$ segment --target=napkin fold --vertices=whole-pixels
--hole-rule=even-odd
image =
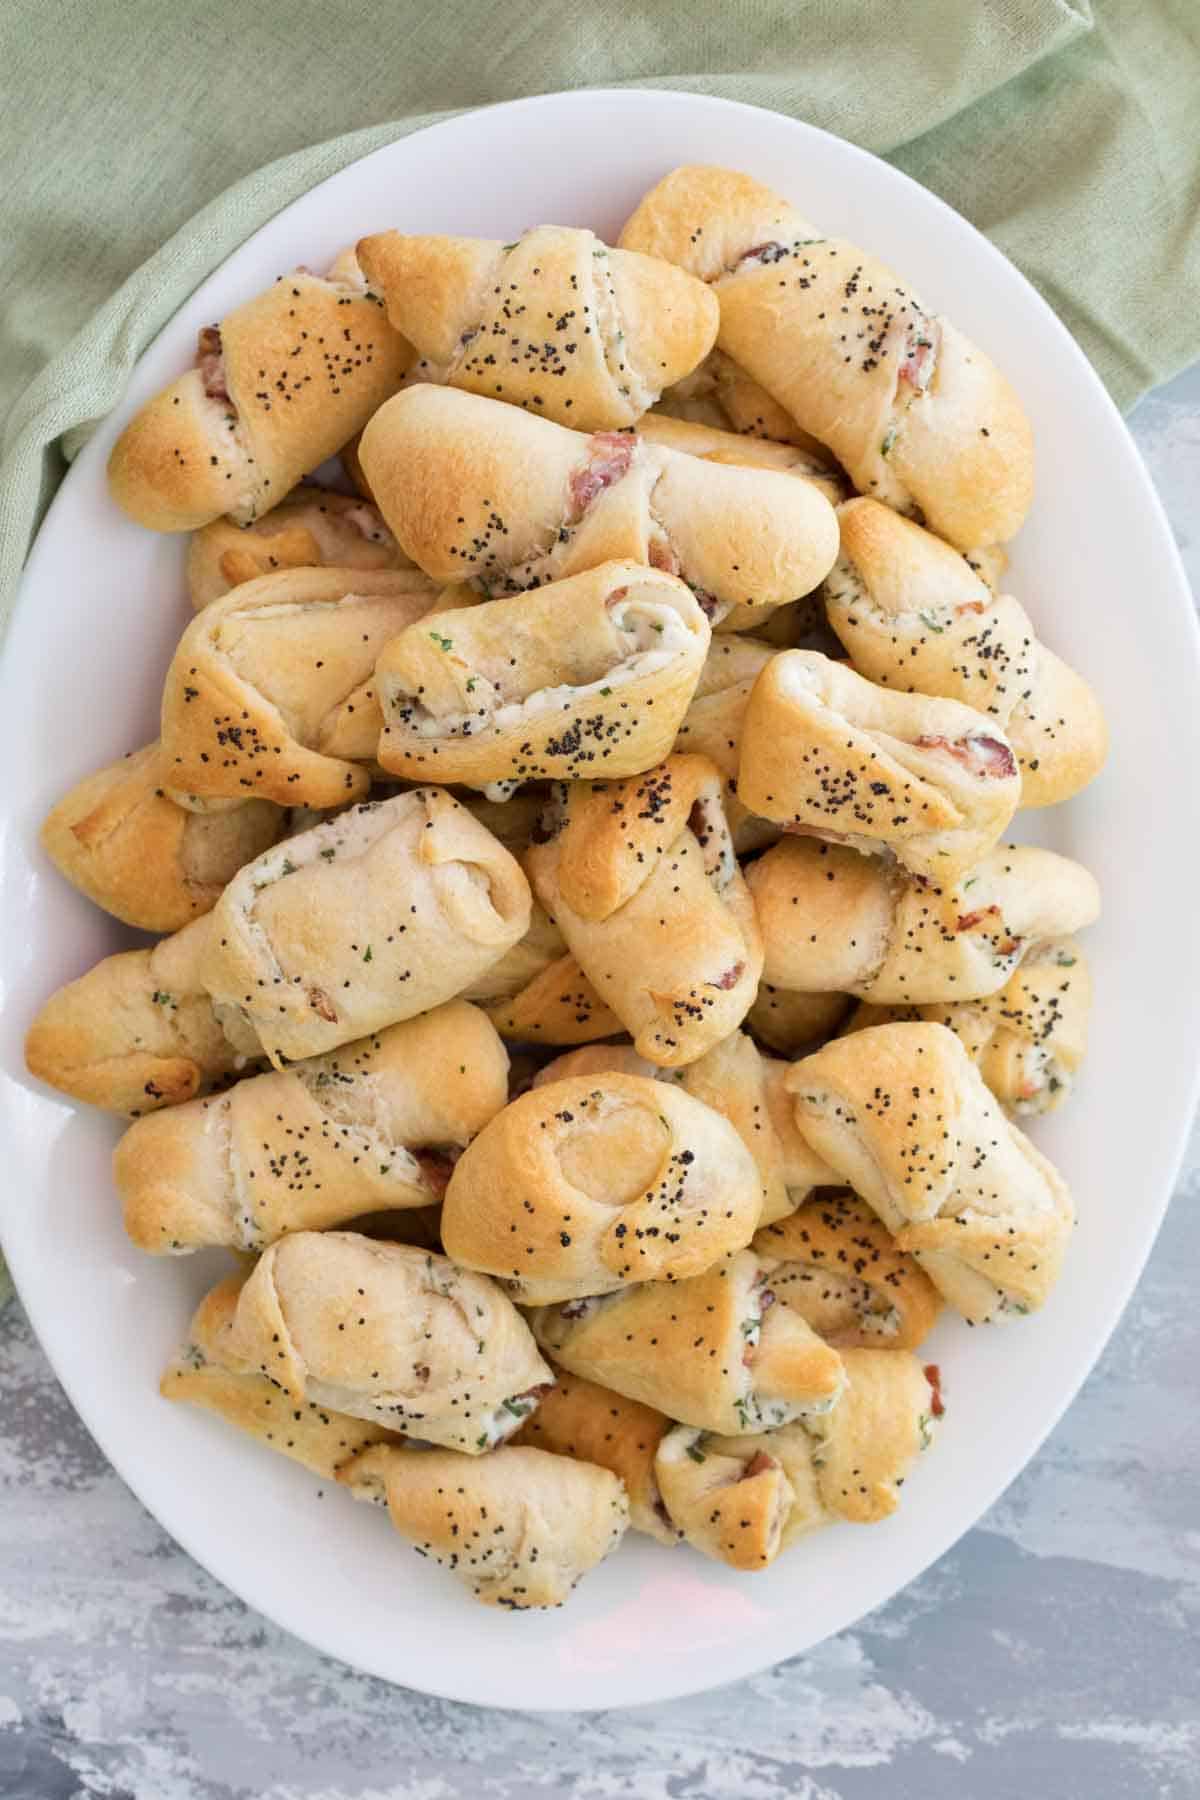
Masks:
[[[30,540],[68,460],[117,400],[141,351],[186,297],[243,239],[305,190],[367,152],[455,111],[529,94],[590,86],[653,86],[704,92],[764,106],[815,123],[883,155],[949,201],[1010,254],[1070,326],[1122,407],[1200,352],[1200,9],[1184,0],[722,0],[510,0],[499,10],[472,0],[397,0],[387,6],[356,0],[214,0],[93,0],[91,5],[9,0],[0,9],[0,136],[5,174],[0,204],[0,632],[6,624]]]

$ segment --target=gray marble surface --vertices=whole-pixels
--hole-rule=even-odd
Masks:
[[[1194,1138],[1176,1199],[1135,1298],[1096,1371],[1040,1454],[975,1530],[911,1587],[849,1631],[759,1677],[699,1698],[623,1712],[576,1716],[496,1713],[393,1689],[323,1659],[252,1614],[172,1543],[106,1465],[53,1379],[16,1301],[0,1317],[0,1796],[8,1800],[527,1800],[559,1794],[577,1800],[1002,1800],[1159,1800],[1200,1795],[1200,1416],[1193,1373],[1200,1364],[1200,1322],[1194,1272],[1200,1261],[1200,1135]],[[1140,405],[1132,422],[1200,592],[1200,366]]]

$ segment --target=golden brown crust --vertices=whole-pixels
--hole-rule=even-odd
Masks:
[[[861,674],[893,691],[918,692],[965,702],[991,717],[1007,734],[1022,770],[1022,805],[1048,805],[1071,797],[1098,773],[1107,751],[1107,732],[1100,704],[1084,680],[1041,644],[1026,610],[1011,596],[996,596],[961,555],[920,527],[871,499],[857,499],[840,508],[841,554],[824,585],[828,617]]]
[[[753,812],[801,833],[845,841],[866,852],[890,851],[913,873],[942,881],[970,868],[993,847],[1012,818],[1022,792],[1017,763],[1003,732],[988,716],[958,702],[884,690],[818,652],[791,650],[776,655],[755,680],[742,722],[736,793]]]
[[[760,1229],[751,1245],[769,1271],[770,1286],[777,1300],[795,1310],[820,1335],[838,1348],[916,1349],[932,1329],[941,1307],[939,1294],[913,1258],[898,1249],[889,1231],[866,1203],[851,1193],[827,1189],[809,1199],[794,1213]]]
[[[916,1357],[901,1349],[849,1348],[844,1355],[848,1384],[834,1416],[813,1422],[819,1491],[824,1505],[834,1517],[858,1524],[874,1523],[891,1515],[900,1504],[899,1490],[918,1455],[932,1443],[934,1417],[942,1402]]]
[[[521,1095],[490,1121],[460,1158],[451,1177],[443,1208],[442,1237],[448,1254],[459,1264],[493,1275],[524,1304],[541,1305],[608,1292],[638,1281],[676,1281],[699,1273],[747,1242],[761,1211],[761,1186],[754,1159],[726,1119],[679,1088],[632,1075],[607,1072],[564,1078]]]
[[[528,1316],[537,1341],[558,1364],[698,1428],[736,1435],[836,1404],[843,1380],[841,1359],[789,1308],[773,1306],[755,1254],[745,1249],[702,1274],[681,1282],[641,1284],[601,1298],[536,1309]]]
[[[317,1054],[437,1006],[464,990],[526,933],[530,916],[529,887],[515,859],[444,789],[422,788],[350,810],[292,839],[239,872],[214,910],[202,970],[205,984],[224,1013],[249,1021],[275,1064]]]
[[[992,1092],[1007,1110],[1019,1117],[1052,1111],[1066,1100],[1085,1053],[1091,998],[1090,974],[1084,953],[1074,938],[1049,939],[1035,947],[997,993],[970,1002],[888,1007],[861,1002],[843,1028],[850,1032],[874,1025],[920,1018],[943,1024],[958,1035]]]
[[[217,1244],[257,1251],[291,1230],[321,1230],[379,1211],[440,1203],[457,1154],[507,1102],[508,1058],[492,1027],[476,1007],[453,1002],[327,1055],[240,1082],[226,1095],[192,1102],[140,1120],[127,1131],[114,1152],[114,1175],[129,1235],[142,1249],[166,1255]]]
[[[747,1573],[770,1566],[782,1547],[784,1527],[796,1502],[795,1491],[781,1462],[757,1439],[719,1438],[679,1425],[663,1437],[653,1466],[666,1511],[689,1545],[712,1559]]]
[[[912,1252],[945,1298],[973,1323],[1028,1312],[1043,1304],[1056,1280],[1074,1218],[1069,1191],[1055,1169],[1004,1116],[957,1037],[942,1024],[915,1022],[881,1025],[837,1040],[792,1067],[786,1082],[795,1099],[799,1129],[812,1146],[875,1210],[903,1250]]]
[[[816,587],[836,555],[836,519],[826,498],[811,484],[774,470],[710,462],[622,434],[576,432],[495,401],[445,388],[419,384],[397,395],[380,410],[363,435],[361,456],[381,509],[408,555],[438,581],[474,581],[488,594],[524,590],[621,558],[652,565],[681,576],[715,618],[736,605],[768,611]]]
[[[367,1450],[340,1469],[337,1478],[359,1498],[386,1500],[393,1525],[417,1550],[454,1572],[480,1602],[516,1611],[562,1605],[580,1579],[618,1544],[628,1524],[628,1504],[619,1480],[606,1469],[525,1447],[504,1447],[488,1457],[469,1461],[450,1451],[410,1452],[382,1444]]]
[[[56,991],[38,1012],[25,1037],[25,1060],[29,1072],[62,1092],[110,1111],[135,1117],[194,1098],[251,1065],[262,1052],[244,1035],[233,1044],[214,1015],[211,997],[200,982],[198,970],[209,927],[204,917],[150,948],[108,956],[82,976]]]
[[[189,812],[175,803],[165,791],[166,769],[156,742],[81,780],[52,809],[41,826],[40,843],[64,877],[90,900],[124,922],[147,931],[172,932],[210,910],[237,869],[274,843],[281,833],[285,816],[265,800],[249,800],[230,809],[206,815]]]
[[[532,845],[525,860],[535,890],[598,993],[620,1019],[640,1053],[661,1066],[678,1067],[695,1060],[736,1028],[753,1000],[761,968],[761,949],[753,905],[734,856],[722,807],[719,772],[705,757],[673,756],[657,768],[618,784],[570,784],[563,801],[563,823],[547,843]]]
[[[401,569],[409,565],[377,510],[365,500],[302,483],[267,515],[246,527],[224,516],[194,534],[187,549],[187,582],[192,605],[197,611],[237,586],[287,568],[325,566],[370,571]]]
[[[447,615],[435,610],[391,640],[378,657],[374,680],[385,722],[377,753],[384,769],[411,780],[433,779],[482,787],[494,782],[625,776],[651,766],[668,754],[699,674],[710,640],[710,628],[696,600],[682,581],[629,562],[614,562],[528,593],[482,603]]]
[[[882,263],[858,246],[824,236],[781,197],[737,171],[693,165],[675,170],[645,196],[620,235],[621,245],[661,256],[716,284],[721,306],[720,347],[844,464],[856,487],[906,511],[921,507],[933,530],[962,549],[1006,541],[1018,530],[1032,499],[1033,455],[1031,430],[1014,392],[985,355],[944,318],[934,318]],[[862,342],[853,356],[845,355],[848,322]]]
[[[326,279],[297,271],[228,314],[214,339],[201,334],[201,359],[209,348],[212,380],[201,367],[192,368],[147,403],[123,431],[108,461],[108,480],[113,499],[138,523],[160,531],[195,530],[227,512],[244,525],[265,513],[357,432],[398,384],[413,353],[388,323],[380,302],[366,292],[353,258],[343,254]]]
[[[167,673],[162,705],[162,754],[172,793],[182,800],[265,798],[281,804],[325,808],[365,796],[371,782],[364,767],[322,753],[325,730],[341,705],[372,674],[376,656],[390,638],[432,607],[435,592],[423,576],[412,572],[304,568],[283,571],[240,586],[204,608],[184,632]]]
[[[513,996],[481,1002],[500,1035],[509,1041],[556,1046],[587,1043],[619,1033],[624,1027],[614,1011],[603,1001],[573,955],[568,953],[554,959]]]
[[[842,991],[883,1004],[956,1003],[999,992],[1020,962],[1044,942],[1066,936],[1095,921],[1099,913],[1099,893],[1094,878],[1082,866],[1052,852],[1029,846],[1000,845],[955,883],[907,881],[881,861],[842,847],[787,837],[748,868],[748,877],[764,945],[764,975],[779,988],[816,992],[834,984]]]
[[[637,422],[638,435],[649,442],[723,465],[772,469],[812,483],[834,507],[847,497],[847,484],[830,464],[794,443],[770,441],[766,436],[747,435],[651,411]]]
[[[585,431],[632,426],[669,384],[685,376],[712,350],[720,311],[709,289],[673,265],[603,245],[590,231],[543,225],[523,234],[517,242],[410,236],[392,231],[362,240],[358,248],[365,273],[383,290],[391,323],[433,362],[443,366],[451,386],[514,404]]]
[[[219,1342],[235,1311],[243,1277],[235,1273],[206,1295],[195,1315],[187,1342],[164,1370],[159,1391],[167,1399],[200,1405],[276,1452],[291,1458],[322,1478],[332,1480],[344,1462],[376,1443],[402,1444],[400,1436],[377,1422],[360,1420],[307,1401],[297,1402],[264,1376],[252,1373],[236,1373],[209,1359],[206,1345]]]
[[[237,1372],[257,1372],[277,1382],[288,1395],[384,1424],[400,1434],[479,1455],[511,1434],[536,1403],[537,1391],[552,1378],[518,1312],[493,1282],[457,1268],[447,1259],[407,1245],[337,1231],[301,1232],[287,1235],[268,1247],[245,1281],[228,1324],[209,1347],[210,1357]]]
[[[681,1534],[666,1518],[654,1475],[655,1456],[664,1434],[671,1430],[671,1421],[655,1409],[563,1371],[557,1371],[554,1386],[541,1397],[537,1409],[520,1428],[511,1442],[606,1468],[620,1479],[628,1496],[631,1526],[669,1546],[678,1542]]]

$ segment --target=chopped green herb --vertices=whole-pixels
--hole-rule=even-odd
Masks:
[[[887,457],[894,446],[897,434],[894,428],[887,431],[881,443],[880,449],[880,453],[883,458]]]
[[[706,1454],[695,1444],[691,1444],[687,1446],[687,1454],[690,1459],[697,1463],[703,1464],[706,1460]]]
[[[918,1420],[918,1427],[921,1438],[921,1450],[927,1449],[932,1443],[931,1419],[929,1414],[921,1414]]]
[[[434,631],[430,631],[429,636],[444,651],[450,651],[452,648],[452,640]]]
[[[337,851],[335,847],[327,847],[321,849],[319,853],[322,859],[328,861],[335,859]]]
[[[611,696],[613,689],[609,686],[605,686],[599,690],[601,697],[607,697]]]
[[[1076,957],[1065,952],[1058,952],[1055,957],[1056,966],[1068,968],[1076,965],[1077,959]]]
[[[476,678],[473,676],[466,681],[465,688],[467,693],[470,693],[474,691],[476,684]]]
[[[944,626],[938,623],[931,613],[922,610],[919,614],[920,621],[930,630],[939,635],[944,632]]]
[[[290,858],[285,858],[281,866],[280,874],[284,876],[289,875],[296,871],[296,865],[292,862]]]
[[[153,1003],[166,1006],[174,1004],[172,995],[166,991],[156,990],[152,996]]]
[[[373,949],[369,944],[364,952],[363,959],[364,963],[370,963],[373,959]]]

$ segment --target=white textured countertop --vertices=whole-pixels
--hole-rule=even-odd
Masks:
[[[1200,1264],[1200,1136],[1195,1139],[1161,1237],[1125,1319],[1085,1389],[1040,1454],[980,1525],[915,1584],[853,1629],[758,1678],[694,1699],[632,1711],[580,1716],[494,1713],[397,1690],[328,1662],[249,1612],[170,1541],[109,1469],[57,1386],[15,1301],[0,1316],[0,1797],[16,1800],[527,1800],[554,1794],[577,1800],[952,1800],[1105,1800],[1200,1796],[1200,1328],[1195,1271]],[[1131,421],[1200,592],[1200,365],[1141,405]]]

